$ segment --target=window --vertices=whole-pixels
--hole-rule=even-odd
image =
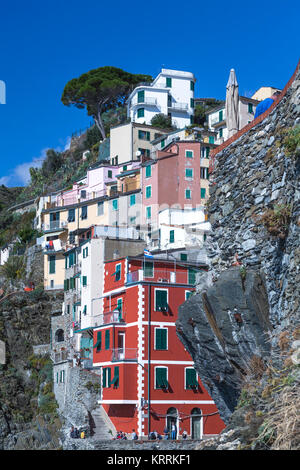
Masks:
[[[136,195],[134,194],[132,195],[130,195],[130,206],[132,206],[136,204]]]
[[[141,140],[145,140],[150,141],[150,132],[148,131],[139,130],[138,133],[138,138]]]
[[[82,276],[82,283],[83,287],[86,287],[87,285],[87,276]]]
[[[185,300],[187,300],[192,294],[192,292],[190,291],[185,291]]]
[[[192,97],[190,100],[190,107],[193,108],[194,108],[194,100]]]
[[[144,108],[139,108],[137,111],[137,117],[140,118],[144,117]]]
[[[82,220],[87,219],[87,213],[88,209],[87,206],[82,206],[81,211],[81,218]]]
[[[169,242],[172,243],[174,243],[175,237],[175,232],[174,230],[170,230],[169,238]]]
[[[248,113],[254,114],[253,113],[253,104],[252,103],[248,103]]]
[[[204,199],[206,196],[206,188],[201,188],[201,199]]]
[[[190,189],[186,189],[185,192],[185,198],[187,199],[191,199],[191,190]]]
[[[144,277],[150,278],[148,277],[151,277],[151,279],[154,275],[154,267],[153,262],[149,261],[147,263],[147,260],[144,264]]]
[[[115,281],[119,281],[121,278],[121,264],[117,264],[116,266],[114,276],[115,274]]]
[[[65,381],[65,372],[66,371],[62,370],[60,372],[60,383],[64,383]]]
[[[102,202],[98,202],[97,207],[97,215],[100,216],[104,214],[104,203]]]
[[[138,150],[140,151],[143,156],[149,157],[150,155],[150,149],[139,148]]]
[[[130,217],[130,224],[135,225],[136,223],[136,217],[134,216],[135,217]]]
[[[209,136],[209,143],[214,144],[214,136]]]
[[[208,160],[210,153],[210,147],[206,147],[206,157]]]
[[[220,111],[219,112],[219,122],[223,121],[223,110],[222,110]]]
[[[185,171],[185,177],[189,179],[193,179],[193,169],[190,168],[186,168]]]
[[[191,268],[189,269],[188,270],[188,283],[194,285],[196,284],[196,275],[197,271],[195,269]]]
[[[95,346],[94,344],[94,348],[96,348],[96,352],[99,352],[101,350],[102,344],[102,333],[103,332],[99,331],[97,333],[97,340]]]
[[[193,158],[193,151],[191,150],[186,150],[185,152],[185,156],[188,158]]]
[[[87,313],[87,307],[85,304],[83,310],[83,315],[86,315]]]
[[[145,99],[145,91],[143,90],[139,91],[138,90],[138,94],[137,99],[138,103],[144,103]]]
[[[168,77],[166,77],[166,87],[171,88],[172,86],[172,78]]]
[[[111,368],[109,367],[105,368],[103,368],[102,373],[102,384],[103,388],[107,388],[110,387],[111,381]]]
[[[109,350],[110,346],[110,332],[111,331],[107,330],[105,332],[105,350]]]
[[[120,298],[118,299],[117,300],[117,310],[119,310],[120,314],[119,319],[123,318],[122,317],[123,305],[123,300],[124,299]]]
[[[108,170],[107,176],[109,177],[107,178],[112,178],[112,170]]]
[[[146,186],[146,195],[145,193],[146,198],[151,198],[152,188],[151,186]]]
[[[111,380],[110,385],[113,385],[114,388],[118,388],[119,384],[119,366],[115,366],[114,369],[114,378]]]
[[[192,81],[190,81],[190,90],[193,91],[194,91],[195,85],[196,84]]]
[[[185,371],[185,389],[193,389],[198,388],[197,374],[196,373],[195,369],[191,368],[186,368]]]
[[[206,167],[200,167],[200,178],[203,179],[209,179],[209,169]]]
[[[167,344],[167,339],[168,329],[166,328],[155,328],[155,350],[166,350],[168,349]]]
[[[146,217],[147,219],[151,219],[151,206],[147,206],[149,207],[146,207]]]
[[[187,254],[185,253],[181,253],[180,256],[181,261],[187,261]]]
[[[164,148],[165,146],[165,140],[164,138],[161,142],[161,148]]]
[[[147,178],[151,177],[152,171],[152,167],[153,166],[150,165],[146,166],[145,170],[145,174],[146,178]]]
[[[155,311],[168,311],[168,291],[164,289],[165,290],[159,289],[155,289]]]
[[[75,209],[70,209],[68,212],[68,222],[74,222],[75,220]]]
[[[112,208],[114,211],[118,210],[118,199],[114,199],[112,202]]]
[[[168,384],[167,375],[168,369],[165,367],[155,367],[155,389],[166,389],[168,388]]]
[[[49,274],[55,274],[56,268],[56,257],[52,255],[53,256],[49,256]]]
[[[88,247],[84,248],[83,249],[83,258],[87,258],[88,256]]]

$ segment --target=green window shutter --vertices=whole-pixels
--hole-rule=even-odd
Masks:
[[[140,118],[144,117],[144,108],[139,108],[137,111],[137,117]]]
[[[191,190],[187,189],[186,188],[185,195],[186,200],[187,199],[191,199]]]
[[[149,141],[150,141],[150,133],[148,130],[146,133],[146,140]]]
[[[151,198],[152,187],[151,186],[147,186],[146,189],[146,198]]]
[[[94,348],[96,348],[96,352],[99,352],[101,350],[102,342],[102,332],[100,331],[98,332],[97,333],[97,340],[95,346],[94,344]]]
[[[214,136],[209,136],[209,143],[214,144]]]
[[[144,140],[144,131],[140,130],[138,130],[138,139],[143,140]]]
[[[181,261],[187,261],[187,254],[185,253],[181,253],[180,256]]]
[[[114,199],[112,202],[113,211],[114,210],[118,210],[118,199]]]
[[[146,217],[147,219],[151,219],[151,206],[147,207],[146,208]]]
[[[87,276],[83,276],[82,279],[82,284],[84,287],[87,286]]]
[[[205,188],[201,188],[201,197],[203,200],[206,196],[206,189]]]
[[[155,349],[158,350],[167,350],[167,329],[165,328],[157,328],[155,331]]]
[[[66,290],[69,290],[70,286],[70,279],[67,279],[66,282]]]
[[[187,168],[185,170],[185,176],[188,178],[193,178],[193,169]]]
[[[119,281],[121,278],[121,264],[117,264],[116,266],[115,277],[115,281]]]
[[[190,100],[190,107],[193,108],[194,108],[194,100],[192,97]]]
[[[166,290],[161,290],[157,289],[155,292],[155,310],[158,311],[167,311],[168,309],[167,296],[168,294]]]
[[[194,269],[190,268],[188,271],[188,284],[190,284],[195,285],[196,281],[196,275],[197,271]]]
[[[69,257],[65,256],[65,269],[69,268],[68,267],[68,258]]]
[[[169,239],[170,243],[174,243],[175,233],[175,232],[176,231],[172,230],[170,232],[170,237]]]
[[[108,178],[112,178],[112,170],[108,170]]]
[[[138,103],[144,103],[145,99],[145,93],[143,89],[142,91],[138,91]]]
[[[206,158],[209,158],[210,152],[210,147],[206,147]]]
[[[109,350],[110,348],[110,332],[111,331],[107,330],[105,332],[105,350]]]
[[[67,291],[67,280],[64,280],[64,291]]]
[[[166,77],[166,87],[171,88],[172,86],[172,78],[168,77]]]
[[[82,206],[81,211],[81,219],[87,219],[87,215],[88,207],[86,206]]]
[[[195,369],[185,369],[186,375],[186,389],[189,389],[198,387],[198,385],[196,373]]]
[[[190,90],[193,91],[194,91],[195,85],[196,84],[192,81],[190,81]]]
[[[146,178],[152,177],[151,176],[151,171],[152,169],[151,165],[148,165],[146,168],[145,172],[146,176]]]
[[[161,147],[162,149],[165,145],[165,141],[164,138],[161,142]]]
[[[192,294],[192,292],[191,291],[187,291],[185,294],[186,301]]]
[[[167,375],[167,368],[161,368],[157,367],[155,370],[155,384],[156,384],[155,388],[158,389],[168,388]]]
[[[187,158],[193,158],[193,151],[189,150],[186,150],[185,154]]]
[[[219,112],[219,122],[223,121],[223,110],[222,110],[220,111]]]
[[[111,380],[111,385],[115,386],[114,387],[114,388],[118,388],[119,384],[119,366],[115,366],[114,369],[114,377],[112,381]]]
[[[154,262],[145,262],[144,265],[144,277],[153,277],[154,270],[153,263]]]
[[[135,205],[136,201],[136,195],[134,194],[130,196],[130,206],[131,206]]]
[[[55,274],[56,262],[56,257],[54,256],[49,256],[49,274]]]
[[[102,387],[105,388],[106,388],[107,384],[107,368],[103,368],[102,373]]]
[[[223,131],[222,127],[219,131],[219,138],[222,138],[223,136]]]
[[[253,104],[252,103],[248,103],[248,113],[251,113],[252,115],[253,111]]]

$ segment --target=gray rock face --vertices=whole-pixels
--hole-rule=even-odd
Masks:
[[[178,335],[195,360],[195,366],[217,406],[223,421],[227,422],[237,403],[242,378],[249,368],[252,356],[263,358],[270,353],[270,345],[267,340],[272,328],[269,319],[269,309],[267,295],[264,281],[260,273],[247,269],[246,277],[243,281],[239,268],[233,268],[222,273],[217,281],[213,286],[203,289],[201,293],[193,296],[179,309],[179,315],[176,325]]]

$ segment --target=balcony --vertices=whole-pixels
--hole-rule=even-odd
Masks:
[[[115,310],[114,311],[104,312],[103,314],[95,315],[94,316],[94,326],[100,326],[110,324],[124,325],[126,323],[125,318],[125,314],[126,313]]]
[[[67,226],[68,222],[66,221],[61,221],[57,220],[55,221],[51,221],[50,224],[43,224],[42,226],[42,230],[45,232],[61,231],[65,229]]]
[[[186,112],[188,109],[188,104],[184,103],[175,102],[171,102],[169,103],[168,104],[168,109],[178,111]]]
[[[136,102],[132,103],[132,107],[143,106],[151,106],[160,107],[158,103],[156,98],[148,97],[144,97],[144,99]]]
[[[159,282],[164,283],[179,284],[194,285],[196,280],[195,277],[195,271],[191,269],[191,272],[185,271],[176,271],[175,266],[173,271],[165,270],[160,270],[156,269],[152,270],[151,269],[139,270],[134,271],[127,274],[127,284],[130,284],[143,281],[152,282]]]
[[[120,348],[118,349],[114,349],[112,350],[112,354],[111,361],[137,361],[137,348]]]

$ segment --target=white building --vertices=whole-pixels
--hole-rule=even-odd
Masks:
[[[193,74],[194,73],[167,69],[162,69],[161,73],[158,75],[152,83],[143,83],[136,87],[130,95],[127,102],[128,109],[127,113],[132,122],[137,122],[143,124],[151,124],[151,120],[155,115],[160,113],[170,116],[172,120],[172,124],[178,128],[183,128],[191,124],[194,113],[194,94],[195,78]]]
[[[222,143],[228,139],[228,130],[226,124],[226,117],[225,104],[217,107],[207,113],[208,128],[217,132],[217,139],[214,143],[218,145]],[[242,97],[244,96],[239,96],[239,129],[241,129],[249,123],[253,121],[257,105],[260,102],[252,98]]]
[[[204,206],[199,206],[199,207],[192,209],[191,208],[179,209],[170,208],[160,211],[158,215],[158,223],[159,227],[157,232],[157,236],[152,235],[152,245],[148,248],[162,250],[186,248],[193,247],[202,247],[206,237],[206,235],[211,229],[210,223],[206,221]]]

